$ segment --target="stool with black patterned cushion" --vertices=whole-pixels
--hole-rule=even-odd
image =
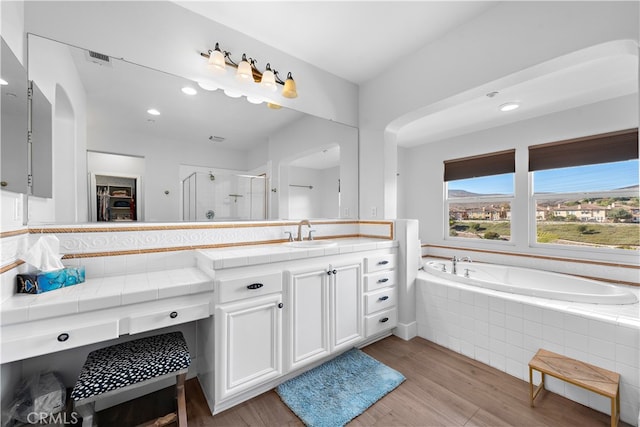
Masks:
[[[186,403],[184,391],[184,383],[191,360],[188,348],[181,332],[172,332],[122,343],[93,351],[89,354],[71,394],[76,411],[83,419],[83,427],[92,426],[95,412],[95,402],[100,399],[124,391],[140,387],[147,384],[176,376],[177,408],[177,416],[178,426],[186,426]]]

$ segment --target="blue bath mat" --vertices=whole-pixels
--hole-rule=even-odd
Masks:
[[[276,390],[284,402],[308,427],[333,427],[342,426],[363,412],[378,400],[402,383],[406,379],[403,375],[357,349],[352,349],[335,358],[280,385]]]

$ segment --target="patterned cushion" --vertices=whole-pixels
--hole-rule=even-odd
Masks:
[[[189,351],[183,336],[181,332],[174,332],[127,342],[96,350],[89,354],[71,394],[72,399],[77,401],[83,399],[187,368],[191,362]]]

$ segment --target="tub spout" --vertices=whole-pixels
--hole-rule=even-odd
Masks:
[[[460,258],[453,256],[452,259],[452,269],[451,274],[457,275],[457,263],[460,262],[466,262],[464,261],[471,263],[472,259],[468,256]]]

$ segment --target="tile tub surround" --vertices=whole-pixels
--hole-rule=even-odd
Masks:
[[[528,362],[540,347],[617,372],[621,374],[621,420],[636,426],[640,409],[640,305],[607,305],[572,303],[510,294],[461,284],[420,272],[416,285],[417,325],[418,335],[528,382]],[[555,379],[549,378],[547,389],[605,413],[610,412],[610,400]],[[640,289],[632,290],[640,294]],[[534,380],[539,383],[539,376]]]

